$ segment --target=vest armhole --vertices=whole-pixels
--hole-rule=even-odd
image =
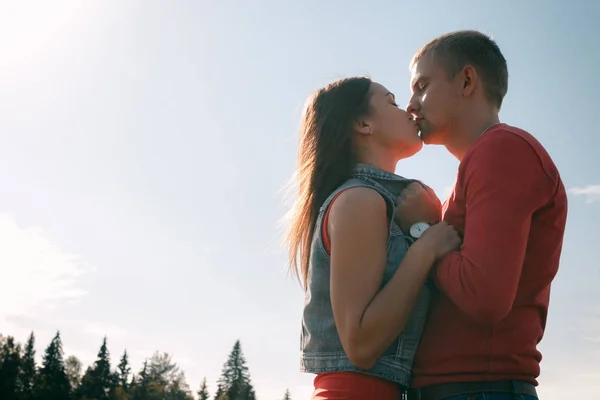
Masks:
[[[321,236],[324,248],[326,252],[330,257],[331,253],[331,245],[330,240],[327,229],[329,213],[330,213],[331,207],[340,194],[353,187],[349,187],[342,190],[337,193],[332,199],[329,203],[326,210],[322,220],[321,227]],[[376,190],[383,198],[386,204],[387,211],[388,217],[388,230],[391,224],[390,219],[390,213],[394,213],[390,211],[390,206],[386,198],[380,193]]]
[[[324,249],[329,256],[331,252],[330,249],[331,246],[327,228],[328,223],[328,219],[331,207],[335,201],[341,193],[351,188],[347,188],[340,191],[335,196],[330,202],[324,215],[321,226],[321,235],[323,243]]]

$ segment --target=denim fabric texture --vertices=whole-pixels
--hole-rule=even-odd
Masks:
[[[431,295],[432,283],[428,282],[422,289],[405,329],[377,361],[374,367],[368,370],[359,369],[350,362],[343,349],[334,320],[330,296],[330,258],[325,249],[321,232],[323,218],[333,198],[340,192],[346,189],[356,187],[367,187],[376,190],[387,202],[390,231],[387,244],[387,261],[381,287],[386,285],[395,273],[413,240],[403,233],[394,219],[395,207],[395,199],[406,186],[413,181],[366,164],[357,164],[352,177],[333,192],[320,208],[312,243],[304,307],[303,311],[300,347],[301,355],[301,371],[311,373],[354,371],[391,380],[406,387],[410,384],[412,363],[417,349],[428,310]]]

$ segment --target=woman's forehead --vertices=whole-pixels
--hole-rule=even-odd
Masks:
[[[394,98],[394,94],[389,91],[386,87],[379,83],[375,82],[374,81],[371,85],[371,93],[372,95],[376,95],[384,97],[390,95]]]
[[[371,92],[374,94],[378,94],[385,95],[388,91],[383,85],[377,82],[372,82],[371,87]]]

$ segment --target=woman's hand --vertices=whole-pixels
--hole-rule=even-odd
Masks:
[[[412,247],[418,247],[425,251],[435,255],[435,259],[438,260],[450,252],[459,249],[462,243],[459,233],[450,225],[443,221],[428,228]]]
[[[442,206],[441,202],[432,189],[426,185],[419,182],[412,182],[403,190],[396,200],[396,211],[395,218],[402,231],[407,234],[410,228],[414,223],[421,222],[426,222],[432,225],[437,224],[441,219],[441,212]]]

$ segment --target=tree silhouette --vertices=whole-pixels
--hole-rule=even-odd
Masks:
[[[138,375],[139,375],[137,379],[134,377],[132,380],[130,392],[132,393],[131,400],[146,400],[148,392],[148,386],[149,382],[147,370],[147,360],[145,360],[142,369]]]
[[[81,380],[82,365],[79,359],[71,354],[65,361],[65,371],[67,375],[70,385],[71,389],[73,390],[79,387]]]
[[[13,337],[9,336],[4,341],[0,348],[0,399],[5,400],[16,400],[19,371],[21,362],[21,348],[17,343],[16,345]]]
[[[17,384],[17,388],[18,398],[21,400],[34,400],[35,393],[34,391],[35,387],[36,375],[35,348],[35,335],[32,331],[26,343],[23,357],[21,362]]]
[[[226,394],[230,400],[254,400],[256,396],[251,383],[248,368],[241,347],[240,341],[236,340],[232,350],[226,362],[223,367],[221,375],[218,381],[217,391],[215,395],[215,399],[219,399],[222,394]]]
[[[35,354],[35,334],[31,332],[23,349],[12,337],[0,335],[0,400],[195,400],[185,379],[185,374],[167,353],[157,351],[150,358],[145,360],[139,373],[132,375],[127,351],[124,352],[117,367],[112,370],[106,336],[104,337],[95,362],[87,368],[82,378],[82,363],[76,356],[72,355],[64,359],[60,331],[57,332],[44,352],[40,368],[36,369]],[[256,400],[256,394],[251,381],[248,367],[238,339],[234,345],[223,366],[221,375],[218,381],[218,389],[214,396],[214,400]],[[206,378],[203,379],[198,392],[198,400],[209,400],[210,396]],[[291,399],[287,390],[285,400]]]
[[[81,385],[78,391],[78,395],[84,399],[105,400],[110,400],[110,393],[115,385],[115,378],[111,371],[109,350],[107,348],[107,341],[105,337],[98,353],[97,358],[93,366],[88,368],[81,381]]]
[[[123,389],[126,393],[128,390],[128,381],[131,370],[129,364],[127,351],[125,350],[121,359],[118,366],[118,383]]]
[[[204,378],[201,384],[200,390],[198,392],[198,400],[208,400],[209,398],[209,394],[207,385],[206,378]]]
[[[62,342],[58,331],[45,351],[43,358],[42,366],[39,372],[36,384],[36,396],[38,399],[69,400],[70,386],[65,370],[63,358]]]
[[[129,392],[131,400],[193,400],[193,397],[185,380],[184,374],[172,360],[170,355],[166,353],[155,352],[150,359],[145,361],[142,369],[138,375],[133,377],[130,386]]]
[[[180,369],[177,364],[173,362],[171,356],[166,353],[155,352],[150,359],[148,371],[148,376],[154,386],[154,389],[158,392],[164,393],[165,399],[172,400],[182,400],[193,399],[183,373]]]

